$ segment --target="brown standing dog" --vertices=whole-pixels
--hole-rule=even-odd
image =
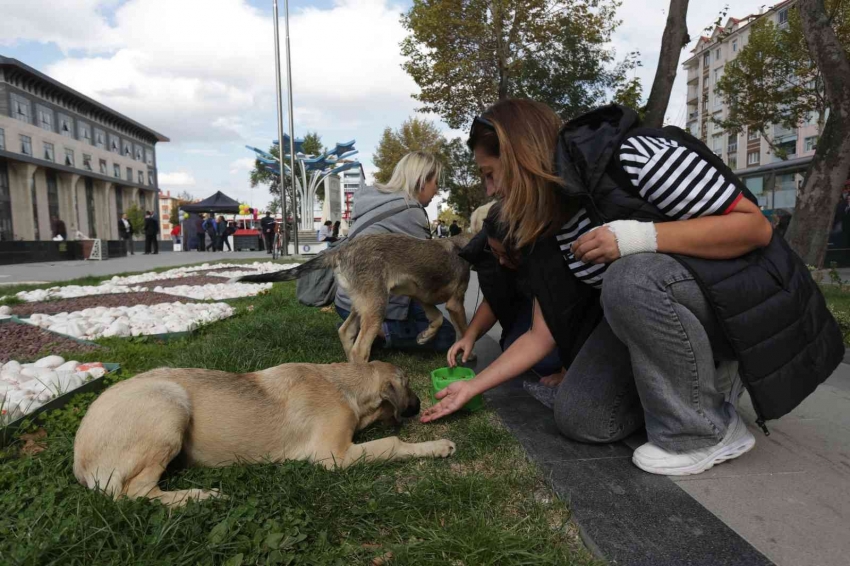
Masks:
[[[74,475],[85,487],[102,490],[113,497],[148,497],[173,506],[185,504],[188,498],[201,499],[217,496],[219,492],[194,489],[164,492],[157,485],[169,462],[182,452],[189,465],[215,467],[241,462],[305,460],[329,467],[346,467],[358,461],[450,456],[456,448],[448,439],[410,444],[395,436],[353,445],[353,434],[378,420],[397,423],[418,413],[420,403],[401,370],[382,361],[368,364],[286,364],[257,372],[241,375],[202,369],[154,369],[112,386],[91,405],[76,435],[74,450]]]
[[[232,280],[246,282],[274,282],[295,280],[310,271],[326,268],[334,270],[337,283],[345,288],[352,301],[351,314],[339,329],[339,335],[348,360],[352,362],[368,362],[372,344],[379,333],[386,311],[389,295],[404,295],[420,301],[430,324],[417,338],[418,344],[425,344],[434,338],[443,322],[443,317],[436,305],[445,303],[458,339],[465,334],[467,323],[464,300],[470,277],[470,265],[457,254],[469,242],[471,235],[465,234],[443,239],[419,239],[399,234],[365,235],[332,249],[295,268],[270,273],[245,276]]]

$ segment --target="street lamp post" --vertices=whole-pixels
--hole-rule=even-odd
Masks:
[[[299,249],[297,207],[295,183],[295,157],[294,136],[295,138],[293,107],[293,98],[290,43],[289,22],[288,0],[284,0],[286,44],[287,72],[289,115],[290,149],[290,165],[292,180],[292,187],[294,218],[294,227],[293,236],[294,250],[297,255]],[[280,143],[279,150],[283,155],[283,137],[281,132],[279,136]],[[281,163],[281,173],[284,169]]]
[[[279,30],[278,0],[274,0],[273,6],[274,14],[274,28],[275,50],[276,74],[276,82],[278,125],[278,131],[279,139],[283,139],[283,115],[281,85],[281,76],[280,53]],[[287,211],[286,202],[284,155],[282,144],[279,148],[279,182],[282,216],[282,227],[283,231],[282,242],[283,246],[282,255],[288,256]],[[293,209],[297,210],[295,198],[293,200]],[[291,126],[291,108],[290,106],[290,128]],[[287,26],[287,42],[288,44],[288,24]],[[294,175],[293,177],[293,192],[294,190]],[[287,44],[287,57],[289,56]],[[264,238],[264,241],[269,241]]]

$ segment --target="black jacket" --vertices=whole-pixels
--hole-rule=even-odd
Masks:
[[[159,222],[152,217],[149,217],[144,219],[144,232],[146,236],[156,236],[159,232]]]
[[[274,219],[271,217],[263,217],[260,222],[263,234],[272,234],[274,231]]]
[[[123,219],[119,219],[118,222],[119,237],[122,239],[127,238],[132,236],[133,232],[133,228],[132,224],[128,218],[127,222],[130,227],[128,231],[124,224]]]
[[[713,260],[674,255],[693,275],[712,307],[739,362],[739,373],[748,389],[762,427],[764,420],[778,418],[791,411],[834,371],[844,357],[843,337],[807,267],[779,235],[775,234],[768,246],[735,259]],[[556,159],[559,174],[565,182],[562,197],[580,200],[595,224],[621,219],[661,222],[670,220],[653,205],[639,196],[616,158],[617,149],[628,136],[637,134],[667,137],[698,153],[755,203],[755,198],[727,166],[701,142],[678,128],[669,127],[658,130],[640,128],[634,110],[610,104],[579,117],[565,125],[559,136]]]

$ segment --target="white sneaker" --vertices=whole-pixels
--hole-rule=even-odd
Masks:
[[[751,450],[755,443],[755,439],[746,426],[744,422],[736,412],[732,411],[733,416],[723,440],[715,446],[679,454],[668,452],[651,443],[646,443],[635,450],[632,460],[635,465],[646,472],[663,475],[677,476],[699,474],[711,468],[716,464],[736,458]]]

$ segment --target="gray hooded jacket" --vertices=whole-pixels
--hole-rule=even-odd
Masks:
[[[408,208],[375,222],[356,234],[358,238],[366,235],[391,233],[404,234],[421,239],[430,239],[430,224],[426,210],[416,201],[403,193],[384,193],[371,186],[367,186],[355,192],[352,216],[352,223],[348,233],[353,233],[358,225],[387,212],[406,205]],[[407,296],[390,296],[385,319],[394,320],[407,320],[410,300]],[[347,311],[351,311],[351,300],[343,289],[337,287],[335,303],[338,307]]]

